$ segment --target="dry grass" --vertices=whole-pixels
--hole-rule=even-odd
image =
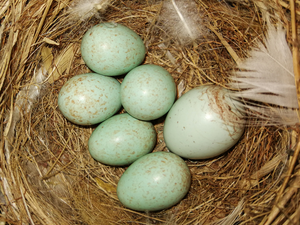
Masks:
[[[2,0],[0,4],[0,136],[0,157],[1,162],[0,173],[0,224],[90,224],[211,224],[229,215],[239,203],[241,207],[234,215],[241,224],[263,224],[274,215],[271,224],[299,224],[300,204],[299,158],[286,187],[281,187],[290,167],[297,141],[297,129],[277,127],[247,127],[243,137],[233,150],[215,159],[194,161],[186,161],[192,173],[192,186],[187,196],[177,205],[164,211],[147,213],[132,211],[123,207],[116,197],[116,187],[119,179],[126,168],[105,166],[93,160],[88,152],[87,141],[95,126],[83,127],[71,124],[62,116],[57,107],[58,92],[68,78],[89,71],[82,61],[80,53],[80,41],[86,30],[101,21],[113,21],[123,24],[136,31],[143,39],[147,48],[145,63],[151,63],[162,66],[171,73],[177,84],[184,84],[184,92],[202,84],[211,83],[226,86],[230,72],[241,59],[247,56],[247,51],[254,46],[256,40],[261,40],[265,29],[259,6],[262,2],[242,1],[223,1],[197,0],[197,5],[202,12],[206,27],[211,31],[193,45],[182,47],[174,40],[167,39],[157,22],[161,6],[160,1],[150,0],[133,1],[127,0],[113,2],[101,16],[100,20],[95,16],[84,21],[72,20],[72,14],[68,14],[69,0],[57,1],[18,0],[14,1]],[[285,1],[267,1],[267,10],[273,14],[277,13],[288,29],[288,40],[291,41],[289,2]],[[34,98],[18,102],[20,98],[26,99],[28,92],[26,88],[33,82],[42,64],[46,68],[48,76],[42,85],[37,86],[41,92]],[[154,124],[158,134],[158,143],[154,151],[166,151],[162,133],[164,120],[157,120]],[[234,224],[234,220],[226,224]]]

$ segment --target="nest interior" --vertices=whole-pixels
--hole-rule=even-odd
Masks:
[[[158,21],[162,12],[162,1],[157,0],[123,1],[102,1],[109,4],[93,9],[89,15],[83,17],[71,9],[79,2],[66,0],[29,1],[21,0],[13,1],[5,0],[0,2],[0,79],[1,161],[0,224],[173,224],[265,224],[268,220],[275,224],[299,224],[300,213],[299,168],[297,163],[286,185],[284,181],[292,164],[294,151],[297,140],[298,130],[272,126],[248,126],[242,138],[234,148],[219,157],[207,160],[185,160],[192,174],[192,182],[190,190],[181,202],[166,210],[155,212],[138,212],[125,208],[119,201],[116,194],[117,184],[126,167],[107,166],[95,161],[88,152],[88,139],[96,126],[78,126],[67,121],[59,111],[57,101],[59,90],[68,79],[79,74],[90,72],[81,57],[80,46],[82,37],[89,28],[103,21],[111,21],[125,25],[139,34],[144,41],[147,51],[144,65],[149,63],[161,66],[171,73],[182,94],[202,84],[217,84],[225,87],[229,80],[229,74],[236,66],[236,61],[247,57],[247,51],[255,46],[257,41],[263,39],[266,26],[263,17],[263,10],[280,19],[287,30],[287,40],[291,42],[289,3],[285,1],[222,1],[196,0],[197,10],[201,13],[204,29],[202,37],[191,44],[183,46],[175,39],[169,37]],[[167,151],[163,138],[163,118],[154,122],[157,133],[157,144],[154,151]],[[45,75],[42,83],[35,82]],[[122,75],[118,80],[122,82]]]

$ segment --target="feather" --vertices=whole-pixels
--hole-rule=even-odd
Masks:
[[[206,29],[204,28],[202,19],[201,18],[201,14],[198,12],[196,3],[192,0],[165,0],[163,4],[160,16],[158,20],[162,27],[170,37],[176,39],[183,45],[187,45],[204,35]]]
[[[270,124],[285,125],[293,125],[299,122],[297,113],[298,105],[296,89],[293,70],[293,58],[285,37],[285,30],[280,26],[275,29],[275,27],[269,24],[267,34],[265,40],[265,45],[259,41],[257,48],[250,51],[250,56],[238,65],[239,70],[232,75],[231,80],[233,81],[228,85],[232,88],[238,89],[240,90],[231,94],[232,99],[240,100],[240,103],[237,103],[241,109],[243,107],[251,111],[253,115],[257,114],[259,118],[266,122],[267,120]]]
[[[245,202],[244,198],[239,201],[237,206],[236,207],[229,215],[222,219],[212,223],[209,225],[228,225],[237,224],[239,221],[239,216],[242,214],[245,203]]]
[[[36,71],[35,71],[30,83],[21,89],[17,95],[13,111],[7,115],[7,124],[5,130],[4,136],[6,136],[5,143],[5,148],[6,152],[5,152],[8,163],[10,158],[9,158],[12,147],[11,142],[12,144],[15,132],[15,128],[21,117],[27,114],[31,111],[33,105],[38,99],[41,95],[41,91],[45,84],[44,83],[47,77],[47,72],[43,65]]]
[[[68,11],[74,21],[78,21],[79,20],[83,21],[92,17],[93,16],[99,17],[99,12],[102,13],[105,11],[111,2],[113,0],[74,0],[71,4],[69,9]]]

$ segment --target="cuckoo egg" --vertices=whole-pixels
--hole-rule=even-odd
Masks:
[[[152,123],[136,119],[126,113],[113,116],[102,123],[94,130],[88,141],[89,151],[92,157],[96,160],[107,165],[118,166],[128,165],[144,155],[152,151],[156,143],[156,132]]]
[[[166,114],[173,104],[176,96],[176,86],[173,78],[169,72],[163,68],[157,65],[148,64],[137,67],[130,71],[125,77],[121,85],[121,101],[124,108],[130,115],[141,120],[153,120],[158,118]]]
[[[183,95],[174,103],[167,116],[164,125],[164,130],[163,132],[166,145],[170,151],[182,157],[190,159],[204,159],[217,156],[225,152],[235,145],[243,134],[244,129],[240,112],[235,105],[233,100],[228,96],[229,90],[216,85],[204,85],[194,88]]]
[[[121,108],[120,93],[120,83],[116,79],[94,73],[88,73],[75,76],[70,79],[64,84],[59,93],[58,100],[58,106],[63,115],[70,121],[76,124],[81,125],[90,125],[99,123],[105,120],[113,115]]]
[[[140,64],[141,64],[144,59],[146,50],[143,41],[137,33],[125,26],[115,23],[106,23],[108,22],[98,24],[89,29],[82,38],[81,47],[81,51],[82,57],[88,67],[95,72],[103,75],[114,76],[124,74]]]
[[[117,187],[117,196],[123,205],[131,209],[139,211],[155,211],[168,208],[176,204],[182,200],[189,190],[191,183],[191,176],[190,171],[183,159],[173,153],[163,152],[153,152],[155,153],[150,153],[140,158],[128,167],[119,180]]]

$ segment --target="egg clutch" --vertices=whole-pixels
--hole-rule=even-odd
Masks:
[[[233,101],[229,98],[227,89],[214,85],[205,85],[197,87],[187,92],[176,101],[176,85],[174,79],[168,71],[160,66],[151,64],[142,64],[145,58],[146,50],[142,39],[135,32],[123,25],[114,23],[101,23],[89,29],[82,38],[81,49],[82,57],[86,64],[93,72],[74,76],[65,83],[59,92],[58,101],[58,107],[65,118],[75,124],[82,125],[90,125],[99,124],[89,138],[88,145],[90,155],[98,162],[112,166],[129,166],[119,180],[117,188],[117,195],[122,204],[131,209],[139,211],[155,211],[168,208],[180,202],[188,192],[191,184],[191,176],[188,166],[182,158],[195,160],[211,158],[220,155],[234,146],[243,134],[244,129],[241,125],[234,122],[239,120],[240,111],[236,108]],[[151,121],[159,118],[166,115],[163,132],[166,145],[171,152],[152,152],[156,144],[156,132]],[[114,76],[125,75],[121,84]],[[118,113],[123,107],[127,113]]]

